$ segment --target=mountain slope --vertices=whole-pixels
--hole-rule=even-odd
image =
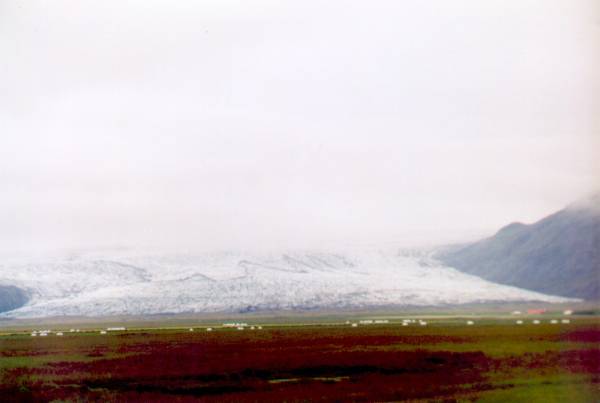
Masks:
[[[105,315],[198,312],[239,312],[281,310],[305,310],[376,307],[396,305],[409,306],[439,305],[505,301],[533,301],[564,302],[565,299],[492,283],[441,265],[426,253],[411,251],[404,252],[360,251],[354,250],[337,252],[296,252],[265,254],[226,252],[194,255],[104,255],[5,262],[0,267],[0,283],[13,285],[27,291],[31,298],[25,305],[0,316],[17,318],[71,315],[100,316]]]
[[[476,275],[493,282],[514,286],[549,294],[593,300],[600,300],[600,193],[573,204],[531,225],[513,223],[503,228],[491,237],[466,246],[440,253],[436,257],[445,264],[467,273]]]
[[[26,304],[29,299],[26,292],[19,288],[11,285],[5,286],[0,284],[0,313],[16,309]]]

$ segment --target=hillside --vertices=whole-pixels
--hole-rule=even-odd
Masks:
[[[594,300],[600,299],[600,193],[572,204],[565,208],[530,225],[513,223],[499,230],[494,236],[472,244],[439,253],[436,257],[447,265],[467,273],[476,275],[490,281],[536,291],[548,294]]]
[[[0,285],[0,312],[8,311],[16,309],[26,304],[29,299],[25,291],[17,287],[10,285]]]

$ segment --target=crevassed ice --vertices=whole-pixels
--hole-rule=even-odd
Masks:
[[[0,284],[12,284],[28,290],[33,298],[23,307],[1,315],[12,317],[37,317],[63,315],[98,315],[238,311],[269,309],[293,310],[300,309],[340,308],[399,305],[438,305],[493,301],[532,301],[563,302],[571,300],[492,283],[441,265],[424,252],[412,251],[403,253],[373,250],[336,252],[296,252],[261,254],[226,252],[191,255],[97,255],[6,262],[0,268]]]

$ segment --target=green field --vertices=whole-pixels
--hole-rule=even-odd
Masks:
[[[55,323],[50,329],[66,331],[63,336],[31,337],[30,332],[37,327],[18,326],[5,329],[0,339],[0,394],[5,401],[197,401],[396,401],[589,402],[600,401],[600,324],[596,316],[572,316],[569,324],[550,324],[554,316],[522,317],[524,325],[515,325],[515,317],[481,314],[465,316],[430,313],[417,317],[428,322],[425,327],[415,323],[402,327],[402,315],[385,315],[389,323],[351,326],[362,319],[381,319],[385,316],[323,317],[314,320],[251,318],[245,321],[262,328],[240,330],[220,327],[221,322],[214,320],[199,325],[197,321],[184,320],[161,327],[158,321],[129,323],[127,330],[103,335],[98,332],[106,323],[83,322],[79,333],[67,332],[72,324],[61,327]],[[530,322],[537,318],[542,323],[535,325]],[[466,320],[475,322],[467,327]]]

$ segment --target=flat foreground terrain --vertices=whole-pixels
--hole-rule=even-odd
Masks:
[[[262,330],[214,328],[210,333],[204,327],[177,329],[143,329],[101,334],[97,331],[33,337],[24,333],[0,336],[0,395],[3,401],[42,401],[65,400],[104,401],[393,401],[470,401],[585,402],[600,401],[600,324],[594,319],[572,319],[570,324],[552,324],[546,319],[534,326],[528,318],[523,325],[516,325],[514,320],[481,320],[468,327],[463,320],[430,320],[427,326],[403,326],[399,323],[363,325],[264,325]]]

